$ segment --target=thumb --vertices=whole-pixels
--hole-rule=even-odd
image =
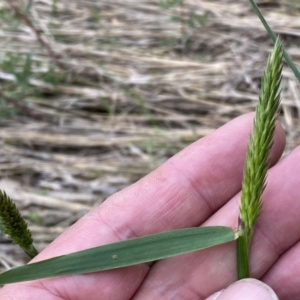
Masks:
[[[241,300],[239,299],[248,300],[258,300],[256,299],[265,300],[278,300],[278,298],[273,290],[268,286],[264,283],[260,281],[255,279],[250,278],[248,279],[244,279],[236,282],[232,284],[224,290],[220,292],[216,293],[212,295],[205,300]]]

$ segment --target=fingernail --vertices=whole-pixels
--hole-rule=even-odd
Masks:
[[[209,297],[204,300],[217,300],[219,296],[223,293],[224,290],[222,290],[220,291],[215,293]]]
[[[239,299],[248,300],[258,300],[256,299],[265,300],[279,300],[274,291],[267,285],[260,281],[255,279],[245,279],[238,281],[234,283],[224,290],[213,295],[206,300],[241,300]]]

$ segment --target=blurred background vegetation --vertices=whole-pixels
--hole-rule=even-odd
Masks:
[[[59,0],[0,0],[0,185],[15,201],[30,225],[38,249],[42,249],[64,230],[91,209],[99,204],[112,194],[136,181],[192,142],[208,134],[223,124],[240,115],[254,110],[261,78],[272,44],[260,22],[253,12],[247,0],[143,0],[75,1]],[[274,31],[279,34],[296,64],[300,62],[300,3],[296,0],[263,0],[257,2]],[[287,133],[287,153],[300,142],[300,88],[291,70],[284,68],[283,97],[280,119]],[[26,261],[21,251],[1,235],[0,240],[1,268],[12,267]]]

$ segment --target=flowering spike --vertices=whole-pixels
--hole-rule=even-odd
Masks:
[[[281,44],[277,39],[273,50],[268,60],[267,67],[262,80],[261,91],[256,109],[253,132],[250,136],[244,170],[244,176],[242,188],[239,222],[239,227],[240,237],[237,242],[238,275],[239,279],[249,277],[248,254],[250,244],[255,224],[260,214],[262,208],[261,197],[266,185],[266,176],[268,168],[269,157],[272,146],[275,129],[275,124],[277,117],[280,100],[280,90],[283,52]]]
[[[33,241],[30,230],[28,228],[27,224],[20,214],[20,213],[15,204],[6,194],[5,192],[0,190],[0,228],[3,232],[5,234],[9,236],[15,244],[18,244],[26,253],[31,259],[39,253],[37,251],[33,245]]]

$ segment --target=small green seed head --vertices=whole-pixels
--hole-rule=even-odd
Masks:
[[[5,192],[0,190],[0,220],[4,233],[10,237],[14,243],[19,245],[22,249],[30,249],[32,246],[33,240],[30,232],[25,221],[20,214],[14,202],[9,198]]]
[[[239,229],[243,231],[250,243],[251,238],[255,224],[262,208],[261,197],[266,185],[266,176],[268,168],[268,161],[273,142],[275,128],[275,124],[278,112],[280,101],[280,90],[283,53],[281,43],[277,40],[273,51],[269,58],[266,70],[262,82],[261,90],[255,116],[253,132],[250,136],[244,171],[244,176],[242,188],[241,204],[240,208]]]

